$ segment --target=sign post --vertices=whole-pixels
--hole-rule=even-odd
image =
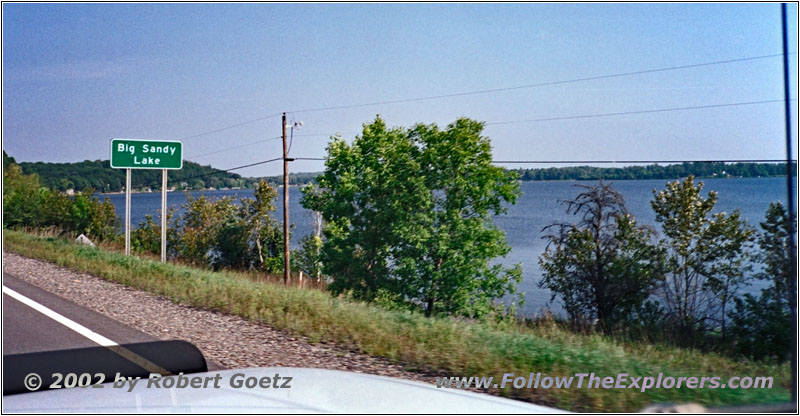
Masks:
[[[167,225],[167,179],[168,169],[162,169],[162,192],[161,215],[161,261],[166,263],[166,247]]]
[[[182,143],[178,141],[119,139],[111,139],[110,162],[111,168],[120,169],[126,169],[125,255],[130,255],[130,223],[131,175],[132,169],[162,169],[161,237],[161,261],[166,262],[166,254],[167,176],[167,170],[178,170],[182,168]]]
[[[126,171],[126,184],[125,189],[126,193],[125,210],[125,252],[126,256],[130,254],[130,226],[131,206],[130,202],[131,198],[131,184],[132,172],[129,167]]]

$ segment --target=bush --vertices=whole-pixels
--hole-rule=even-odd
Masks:
[[[135,229],[131,231],[131,250],[135,252],[155,254],[160,254],[161,227],[153,221],[153,216],[148,214],[145,218]]]
[[[176,254],[194,264],[217,269],[256,269],[272,273],[282,272],[283,268],[283,235],[279,225],[269,214],[275,210],[273,202],[278,193],[267,183],[261,180],[254,192],[255,198],[242,198],[237,206],[234,199],[228,197],[212,200],[205,197],[194,198],[187,193],[187,201],[183,206],[184,214],[172,221],[170,242]]]
[[[55,228],[69,234],[84,234],[94,241],[112,241],[117,234],[118,222],[113,205],[107,198],[102,202],[93,197],[94,191],[88,188],[72,197],[41,186],[37,175],[24,175],[17,164],[9,164],[4,171],[3,222],[6,227]]]

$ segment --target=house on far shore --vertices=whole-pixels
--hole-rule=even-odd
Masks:
[[[71,189],[67,189],[65,192],[66,195],[74,195],[74,189],[70,188]]]

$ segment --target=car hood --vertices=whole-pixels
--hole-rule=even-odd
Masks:
[[[94,387],[42,391],[3,397],[3,412],[114,413],[158,413],[162,412],[211,413],[565,413],[558,409],[482,394],[452,389],[438,388],[434,385],[380,376],[332,370],[282,367],[267,367],[188,374],[183,377],[218,379],[217,386],[211,381],[206,386],[166,387],[169,383],[164,378],[158,387],[148,386],[148,380],[140,380],[135,386],[107,383]],[[268,387],[243,385],[238,388],[234,386],[249,379],[252,385],[265,378],[270,379]],[[287,384],[286,378],[291,377],[287,388],[273,387],[275,374],[280,376],[279,385]]]

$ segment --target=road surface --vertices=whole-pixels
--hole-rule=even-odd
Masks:
[[[96,312],[92,311],[32,285],[4,272],[3,277],[3,355],[99,346],[97,342],[56,320],[58,315],[75,323],[118,344],[155,341],[155,338]],[[17,296],[12,296],[13,292],[50,310],[56,314],[44,313],[27,304]]]

